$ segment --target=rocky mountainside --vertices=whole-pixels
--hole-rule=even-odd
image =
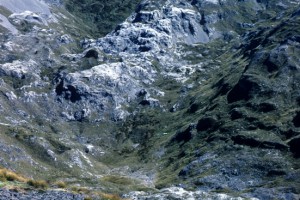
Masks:
[[[293,0],[146,0],[140,1],[126,0],[122,1],[86,0],[19,0],[0,0],[0,113],[0,165],[34,178],[40,178],[52,181],[64,181],[71,185],[78,185],[112,193],[124,194],[124,198],[141,199],[225,199],[229,198],[288,199],[299,199],[300,193],[299,149],[300,139],[300,2]]]

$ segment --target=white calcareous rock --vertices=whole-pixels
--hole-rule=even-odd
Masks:
[[[146,192],[132,192],[123,196],[126,198],[129,198],[133,200],[150,200],[148,199],[155,200],[175,199],[177,200],[201,200],[199,199],[206,200],[243,200],[246,198],[236,197],[230,196],[226,194],[212,193],[201,191],[188,191],[182,188],[178,187],[170,187],[172,188],[167,188],[163,189],[156,193],[151,194]],[[249,198],[252,200],[257,200],[259,199],[253,198]]]
[[[25,11],[21,13],[15,13],[9,16],[9,19],[11,23],[17,27],[20,26],[24,25],[26,22],[31,24],[46,25],[47,23],[47,22],[44,18],[37,14],[33,12],[29,11]]]
[[[3,64],[0,65],[0,74],[9,76],[21,79],[25,77],[25,75],[27,75],[39,77],[37,74],[39,73],[39,69],[37,63],[33,60],[26,61],[22,61],[16,60],[11,63],[7,63]]]

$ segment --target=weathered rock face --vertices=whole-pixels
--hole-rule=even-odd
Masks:
[[[55,92],[62,104],[61,108],[68,107],[68,111],[64,111],[67,120],[77,120],[73,116],[84,109],[91,112],[85,112],[85,117],[93,121],[103,120],[102,116],[108,113],[113,113],[111,118],[115,120],[123,119],[128,113],[126,109],[131,101],[136,98],[136,93],[145,86],[149,87],[158,78],[158,73],[168,77],[172,77],[178,80],[187,80],[187,76],[201,68],[201,63],[192,65],[182,61],[182,55],[184,51],[180,49],[181,42],[189,45],[197,43],[206,43],[217,38],[226,38],[229,30],[220,26],[227,23],[228,19],[220,17],[226,9],[218,10],[220,5],[213,1],[201,3],[197,2],[168,1],[162,2],[160,7],[151,8],[152,2],[144,1],[139,7],[137,12],[120,25],[111,34],[97,40],[85,40],[82,44],[86,50],[81,54],[72,54],[68,53],[61,55],[62,60],[53,52],[54,48],[61,48],[73,42],[67,34],[61,35],[56,31],[37,28],[41,26],[46,26],[50,23],[59,24],[55,22],[56,18],[50,13],[49,9],[45,3],[33,3],[32,11],[11,14],[9,19],[20,31],[29,31],[31,35],[20,37],[21,41],[14,44],[7,44],[11,47],[21,45],[25,38],[30,42],[31,38],[37,38],[31,43],[35,43],[37,48],[42,48],[31,53],[36,55],[37,65],[45,65],[53,71],[56,66],[71,64],[72,68],[89,68],[82,71],[71,70],[67,68],[61,71],[55,80],[56,85]],[[28,8],[22,4],[15,8],[11,8],[11,3],[4,1],[4,5],[14,13]],[[250,8],[254,12],[262,11],[265,5],[255,2]],[[51,42],[49,46],[40,47],[41,40],[57,38],[57,42]],[[232,36],[238,36],[239,27],[235,26],[231,31]],[[85,56],[90,51],[97,51],[97,57]],[[162,67],[158,71],[153,63],[158,61]],[[156,90],[155,94],[148,93],[148,97],[158,94],[164,94]],[[249,4],[241,3],[236,6],[243,8]],[[23,50],[18,49],[20,55],[27,50],[26,46]],[[194,9],[207,10],[204,14]],[[111,56],[116,60],[106,60]],[[94,98],[99,100],[92,101],[88,98]],[[106,62],[114,65],[100,64]],[[233,4],[229,2],[225,7]],[[70,102],[75,106],[68,106]],[[32,12],[43,13],[39,15]],[[42,39],[41,35],[48,38]],[[30,31],[33,26],[35,30]],[[37,71],[32,67],[31,70]]]
[[[260,199],[267,198],[297,199],[299,182],[288,183],[292,175],[299,174],[297,160],[290,158],[299,156],[295,146],[298,142],[298,109],[297,98],[299,91],[299,60],[295,56],[299,50],[293,35],[299,35],[299,31],[293,28],[292,24],[299,26],[297,12],[292,12],[291,17],[285,22],[279,22],[273,27],[262,28],[260,32],[250,32],[246,37],[251,39],[249,43],[245,42],[240,50],[236,55],[238,59],[233,59],[232,63],[247,62],[240,69],[236,68],[230,62],[228,75],[224,75],[225,69],[220,77],[208,87],[217,88],[212,99],[206,100],[205,95],[194,97],[191,104],[200,106],[204,102],[210,102],[214,106],[199,107],[198,115],[203,116],[199,120],[196,127],[198,135],[181,146],[182,152],[171,154],[178,157],[187,154],[187,148],[192,145],[196,145],[195,141],[199,142],[204,145],[195,149],[196,153],[190,162],[181,169],[178,174],[181,178],[201,189],[213,188],[217,190],[227,189],[235,191],[243,191],[247,188],[253,188],[251,194],[245,192],[245,196],[256,197]],[[277,187],[275,191],[266,186],[273,183]],[[275,179],[280,179],[286,184],[274,183]],[[294,195],[289,193],[290,189],[295,191]],[[207,145],[200,141],[206,139]],[[174,141],[174,146],[179,141]],[[275,41],[280,43],[273,45]]]
[[[160,191],[155,194],[151,194],[144,192],[132,192],[124,197],[128,198],[129,197],[130,199],[135,200],[144,200],[151,199],[155,200],[176,199],[187,199],[191,200],[204,199],[209,199],[232,200],[242,200],[245,198],[235,197],[230,196],[223,194],[216,194],[199,191],[193,192],[187,191],[181,188],[177,187],[173,187],[171,188],[167,188]],[[252,200],[256,200],[256,198],[249,198]]]
[[[163,0],[159,1],[145,0],[139,4],[132,14],[107,35],[98,39],[91,36],[91,27],[86,26],[106,16],[105,6],[121,9],[137,4],[132,1],[113,2],[102,4],[98,1],[81,1],[77,4],[91,11],[90,15],[83,16],[85,12],[80,12],[81,7],[71,7],[73,1],[48,0],[44,1],[31,0],[26,2],[0,0],[0,80],[0,100],[1,156],[0,163],[7,167],[45,178],[75,177],[77,182],[88,178],[93,188],[101,182],[106,188],[124,188],[109,179],[108,183],[99,179],[107,174],[116,174],[136,179],[139,185],[161,188],[177,185],[181,187],[207,191],[191,193],[179,188],[164,189],[159,194],[133,193],[128,197],[143,199],[229,198],[229,196],[210,194],[210,191],[237,193],[246,198],[292,199],[299,194],[299,183],[296,178],[299,174],[299,121],[299,54],[299,10],[294,10],[300,4],[295,1],[267,1]],[[47,171],[47,175],[36,173],[40,170]],[[103,12],[103,17],[94,13]],[[24,152],[20,157],[17,152]],[[24,168],[20,163],[26,163]]]

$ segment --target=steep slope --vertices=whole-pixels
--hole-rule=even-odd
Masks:
[[[252,193],[248,195],[262,199],[287,198],[291,190],[298,194],[299,183],[297,179],[299,172],[298,150],[295,146],[299,140],[299,132],[297,123],[298,111],[299,79],[299,65],[297,41],[299,16],[296,11],[281,21],[277,21],[269,27],[261,27],[258,31],[250,32],[244,36],[250,41],[242,44],[238,51],[230,56],[227,52],[219,58],[222,64],[221,71],[216,71],[209,81],[196,88],[198,94],[189,98],[190,108],[184,108],[183,113],[178,120],[193,112],[197,121],[193,118],[191,125],[183,129],[170,138],[170,143],[166,146],[165,169],[169,169],[171,175],[176,168],[179,183],[185,182],[186,187],[194,187],[204,189],[225,191]],[[168,170],[163,170],[161,177],[164,181]]]
[[[121,23],[131,14],[141,0],[127,0],[119,1],[115,0],[111,1],[104,1],[82,0],[65,0],[64,3],[66,9],[78,17],[82,18],[85,22],[90,28],[90,32],[95,36],[103,36],[108,33],[112,31],[117,25]]]
[[[39,1],[31,0],[25,5],[17,0],[10,1],[0,0],[1,36],[0,72],[1,76],[1,114],[0,118],[1,134],[1,165],[24,173],[30,176],[54,180],[62,179],[66,181],[113,192],[123,192],[176,186],[189,190],[202,190],[210,192],[219,192],[245,197],[293,199],[299,196],[299,108],[299,1],[224,1],[171,0],[163,1],[126,1],[121,2],[93,1]],[[167,198],[170,192],[180,196],[185,192],[179,188],[162,189],[157,197],[147,193],[130,193],[139,198]],[[115,26],[113,31],[101,38],[92,39],[106,33]],[[194,197],[207,194],[186,192]]]

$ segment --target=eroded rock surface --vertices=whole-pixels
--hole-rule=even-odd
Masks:
[[[49,0],[39,1],[0,0],[0,100],[1,156],[0,163],[4,166],[33,176],[52,179],[69,178],[75,183],[86,180],[92,188],[124,193],[146,187],[163,189],[156,193],[132,192],[127,196],[136,199],[238,199],[247,198],[270,199],[296,199],[299,195],[299,118],[299,84],[299,46],[299,2],[290,0],[258,1],[204,0],[162,0],[158,1],[144,0],[114,30],[100,38],[96,38],[102,30],[93,30],[97,25],[88,27],[107,14],[117,14],[102,9],[108,5],[87,1],[78,3],[92,12],[84,17],[85,12],[80,12],[81,7],[72,7],[72,1]],[[113,2],[109,5],[128,13],[134,2],[130,1]],[[113,27],[115,22],[104,27]],[[97,12],[105,14],[98,17]],[[233,197],[237,193],[242,197]]]

